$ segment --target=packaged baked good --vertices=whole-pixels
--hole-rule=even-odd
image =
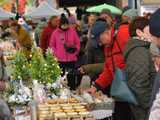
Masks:
[[[45,101],[49,104],[56,104],[57,103],[57,99],[53,99]]]
[[[79,114],[76,112],[67,112],[69,113],[65,113],[69,116],[74,116]]]
[[[65,112],[61,109],[57,109],[59,110],[51,110],[52,113],[56,113]]]
[[[85,107],[86,106],[78,105],[73,107],[76,109],[84,109]]]
[[[67,114],[63,112],[58,112],[60,113],[54,113],[54,117],[57,118],[62,118],[67,117]]]
[[[67,110],[72,110],[74,108],[71,106],[67,106],[69,107],[62,107],[62,109]]]
[[[72,104],[67,104],[69,103],[65,104],[60,104],[61,107],[72,107]]]
[[[50,106],[50,110],[58,110],[62,108],[59,106],[55,106],[57,107],[52,106],[51,108]]]
[[[41,111],[49,111],[49,107],[38,107],[38,110]]]
[[[79,112],[86,112],[88,110],[84,109],[77,109],[74,111]]]
[[[79,115],[89,115],[89,112],[87,111],[85,112],[79,112]]]
[[[78,100],[75,98],[68,98],[68,102],[71,103],[78,103]]]
[[[50,114],[50,113],[49,109],[48,111],[38,111],[38,114]]]
[[[68,113],[75,112],[75,110],[71,109],[73,110],[64,110],[64,112]]]

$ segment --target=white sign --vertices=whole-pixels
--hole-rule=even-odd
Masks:
[[[143,16],[144,13],[152,13],[157,10],[160,6],[160,5],[142,5],[140,8],[140,14]]]

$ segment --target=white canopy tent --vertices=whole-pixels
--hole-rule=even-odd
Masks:
[[[38,7],[33,9],[33,10],[29,12],[24,15],[26,17],[35,18],[36,19],[43,18],[45,18],[43,17],[48,18],[52,16],[59,16],[62,12],[52,7],[46,2],[45,1],[41,3]]]
[[[6,20],[10,18],[15,17],[15,14],[11,13],[6,11],[1,8],[0,9],[0,20]]]

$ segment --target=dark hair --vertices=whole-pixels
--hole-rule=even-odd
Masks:
[[[69,22],[66,16],[64,15],[66,14],[61,14],[60,23],[60,25],[69,24]]]
[[[152,14],[153,13],[147,13],[146,16],[143,17],[146,17],[147,19],[151,19],[150,18]]]
[[[69,10],[70,9],[65,8],[64,9],[67,13],[70,18],[71,14]]]
[[[58,17],[56,16],[51,16],[50,19],[50,21]]]
[[[136,31],[138,29],[142,31],[143,31],[144,28],[149,25],[149,20],[147,18],[143,17],[139,17],[135,19],[130,23],[129,28],[129,33],[131,37],[137,36]]]

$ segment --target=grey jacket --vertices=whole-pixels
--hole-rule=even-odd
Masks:
[[[135,39],[131,39],[126,46],[124,53],[125,58],[128,54],[128,56],[126,60],[126,71],[128,79],[128,85],[130,88],[135,94],[135,95],[140,107],[144,109],[149,109],[149,104],[154,81],[156,75],[156,71],[151,56],[149,49],[150,45],[150,43],[143,41]]]

